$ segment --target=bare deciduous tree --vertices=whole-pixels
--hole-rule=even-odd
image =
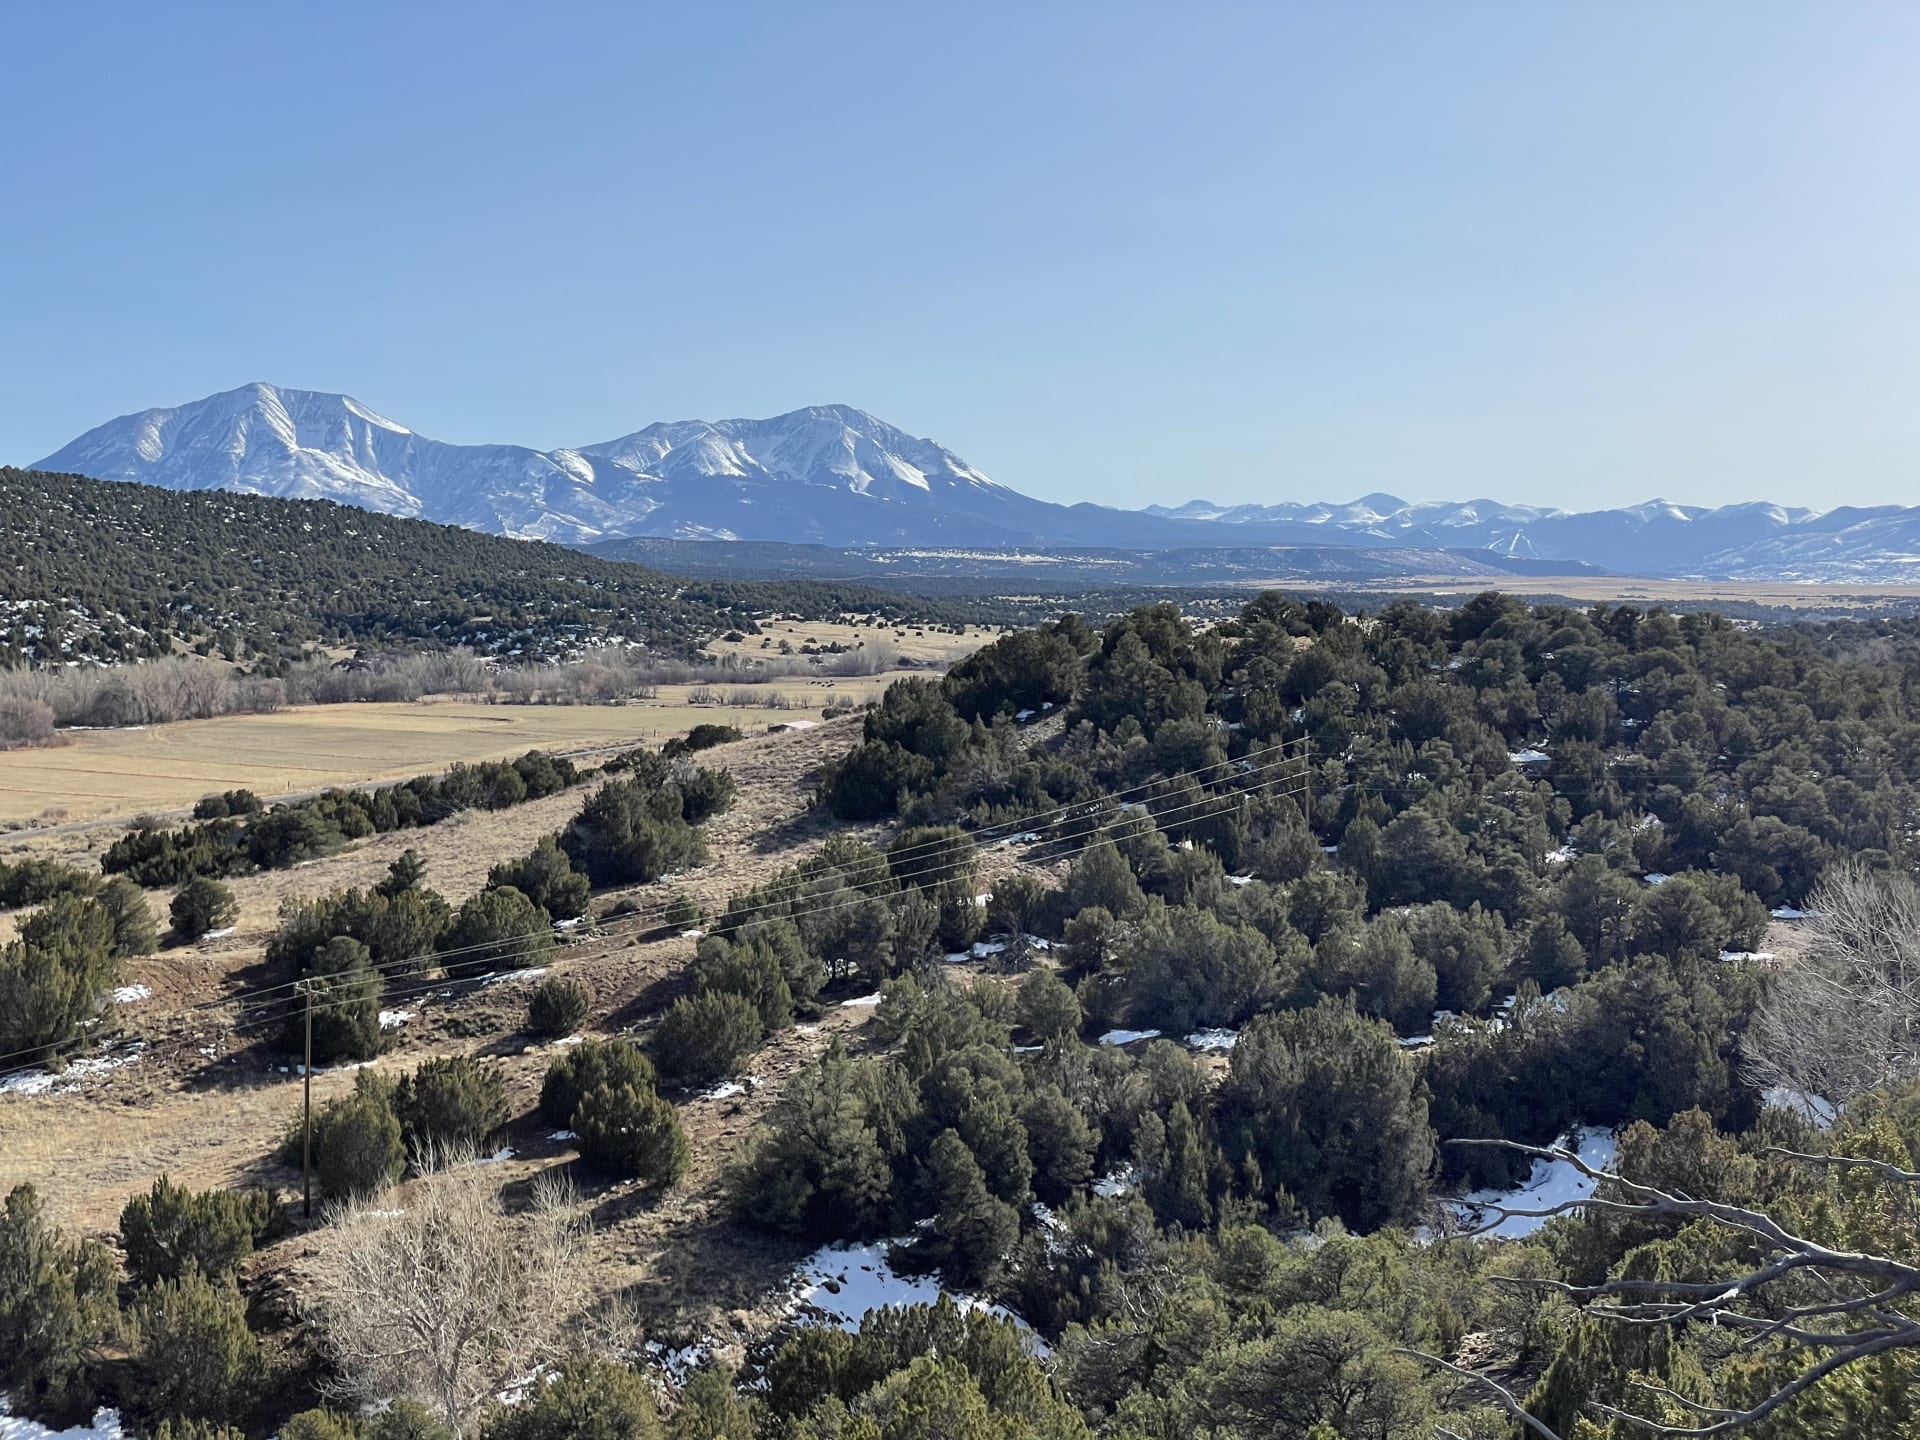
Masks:
[[[1749,1073],[1763,1087],[1777,1086],[1840,1106],[1869,1090],[1920,1076],[1920,886],[1907,874],[1876,871],[1854,861],[1838,869],[1815,892],[1808,954],[1779,972],[1744,1041]]]
[[[1481,1224],[1460,1234],[1469,1239],[1513,1218],[1547,1218],[1589,1209],[1711,1223],[1746,1237],[1759,1261],[1741,1272],[1701,1281],[1625,1276],[1586,1286],[1537,1277],[1495,1277],[1495,1283],[1557,1293],[1584,1304],[1588,1315],[1629,1326],[1676,1327],[1695,1321],[1735,1332],[1750,1346],[1778,1339],[1800,1346],[1810,1357],[1800,1371],[1742,1409],[1716,1406],[1649,1382],[1633,1382],[1650,1399],[1691,1417],[1676,1424],[1600,1402],[1588,1402],[1592,1412],[1659,1436],[1697,1440],[1747,1431],[1839,1369],[1892,1350],[1920,1346],[1920,1318],[1908,1298],[1920,1293],[1920,1267],[1888,1255],[1832,1248],[1790,1230],[1763,1211],[1676,1194],[1601,1171],[1566,1149],[1533,1147],[1508,1141],[1458,1139],[1452,1144],[1497,1146],[1564,1163],[1596,1183],[1595,1194],[1535,1209],[1484,1204]],[[1545,1440],[1560,1439],[1493,1378],[1421,1351],[1404,1351],[1483,1389],[1508,1414]],[[1866,1171],[1896,1186],[1920,1188],[1920,1174],[1878,1160],[1772,1149],[1767,1152],[1797,1163]]]
[[[536,1184],[533,1204],[525,1215],[508,1216],[484,1167],[442,1156],[431,1172],[407,1192],[405,1210],[382,1209],[376,1200],[351,1205],[338,1212],[311,1276],[320,1332],[337,1371],[336,1387],[344,1397],[365,1402],[410,1395],[436,1411],[458,1433],[464,1434],[495,1394],[564,1351],[569,1325],[586,1297],[582,1225],[571,1195],[555,1183]]]

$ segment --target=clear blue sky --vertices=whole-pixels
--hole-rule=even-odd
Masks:
[[[8,131],[0,155],[0,458],[28,462],[111,416],[257,380],[347,392],[425,434],[456,441],[592,443],[664,417],[754,415],[840,400],[942,441],[1003,482],[1051,498],[1135,505],[1157,500],[1492,496],[1582,507],[1635,500],[1920,503],[1920,6],[1712,4],[814,4],[214,5],[12,4],[0,19]]]

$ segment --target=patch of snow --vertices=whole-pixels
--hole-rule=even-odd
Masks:
[[[238,926],[229,926],[205,932],[200,938],[201,942],[226,938],[235,934]]]
[[[1641,878],[1646,885],[1655,887],[1667,883],[1671,877],[1667,874],[1662,872],[1649,872]]]
[[[551,1142],[570,1142],[577,1138],[575,1132],[570,1129],[562,1129],[551,1133],[548,1138]]]
[[[1228,884],[1238,887],[1248,885],[1254,882],[1255,876],[1241,876],[1229,875],[1225,877]]]
[[[417,1012],[402,1009],[380,1011],[378,1015],[378,1025],[383,1030],[396,1029],[417,1017]]]
[[[714,1337],[709,1336],[701,1341],[677,1348],[671,1348],[657,1341],[647,1341],[643,1347],[648,1357],[665,1372],[676,1386],[684,1385],[690,1377],[710,1359],[718,1343]]]
[[[151,998],[153,993],[150,987],[140,982],[114,988],[110,997],[112,1003],[118,1005],[135,1003]]]
[[[543,1365],[524,1376],[509,1382],[505,1389],[497,1394],[495,1398],[501,1405],[514,1406],[523,1403],[535,1386],[543,1384],[558,1373],[552,1368]]]
[[[1114,1029],[1102,1034],[1097,1042],[1104,1046],[1123,1046],[1160,1037],[1162,1032],[1157,1029],[1140,1030]]]
[[[1094,1181],[1090,1188],[1093,1195],[1110,1198],[1131,1192],[1136,1186],[1138,1180],[1131,1164],[1114,1170]]]
[[[704,938],[706,932],[698,927],[678,932],[678,938],[697,940]]]
[[[1771,961],[1776,958],[1775,953],[1770,951],[1735,951],[1723,950],[1719,952],[1718,958],[1723,961],[1736,962],[1749,961],[1753,962]]]
[[[876,1007],[880,1002],[881,998],[880,993],[876,992],[869,995],[857,997],[841,1002],[841,1008],[861,1008]]]
[[[1536,1158],[1528,1182],[1506,1190],[1482,1189],[1460,1197],[1450,1205],[1459,1221],[1470,1228],[1494,1218],[1484,1207],[1497,1204],[1516,1209],[1538,1210],[1592,1196],[1597,1184],[1565,1160]],[[1582,1127],[1558,1141],[1560,1147],[1574,1151],[1584,1163],[1596,1170],[1611,1171],[1617,1161],[1617,1144],[1614,1132],[1598,1127]],[[1534,1234],[1547,1222],[1544,1216],[1512,1216],[1485,1231],[1478,1238],[1522,1238]]]
[[[1828,1130],[1838,1118],[1839,1108],[1822,1097],[1785,1086],[1773,1086],[1763,1091],[1763,1100],[1767,1105],[1799,1115],[1819,1130]]]
[[[89,1081],[97,1080],[139,1061],[144,1053],[144,1042],[135,1042],[119,1054],[75,1060],[58,1074],[46,1069],[35,1069],[0,1078],[0,1094],[33,1095],[80,1093]]]
[[[1005,952],[1008,948],[1008,942],[1002,941],[989,942],[985,941],[975,942],[971,949],[970,954],[972,958],[982,959]]]
[[[1191,1048],[1204,1051],[1231,1051],[1237,1042],[1238,1034],[1236,1030],[1225,1028],[1211,1028],[1190,1033],[1186,1038],[1187,1045]]]
[[[126,1432],[122,1427],[118,1410],[102,1408],[96,1411],[90,1424],[56,1431],[33,1421],[13,1416],[10,1405],[0,1396],[0,1440],[126,1440]]]
[[[1547,864],[1567,864],[1578,858],[1578,850],[1569,842],[1547,852],[1543,858]]]
[[[1022,709],[1016,712],[1015,717],[1016,722],[1023,722],[1033,717],[1036,713],[1033,709]]]
[[[503,1146],[492,1154],[484,1158],[480,1163],[491,1164],[502,1163],[515,1158],[516,1152],[512,1147]]]
[[[578,1045],[584,1043],[585,1036],[574,1034],[554,1042],[555,1047],[565,1047]]]
[[[934,1304],[944,1292],[964,1311],[981,1311],[1018,1322],[1018,1317],[1008,1310],[965,1293],[945,1290],[934,1276],[901,1276],[887,1260],[888,1241],[858,1245],[836,1244],[821,1248],[796,1267],[791,1283],[790,1308],[817,1316],[845,1330],[858,1330],[862,1317],[870,1310]]]
[[[1818,917],[1819,912],[1804,910],[1791,906],[1783,906],[1774,908],[1770,913],[1772,918],[1785,921],[1798,920]]]
[[[567,931],[578,927],[584,923],[585,917],[574,917],[567,919],[557,919],[552,922],[552,928],[559,931]]]
[[[547,967],[533,967],[490,976],[482,982],[484,988],[501,984],[522,982],[544,976],[547,972]]]
[[[1509,753],[1510,764],[1521,765],[1549,762],[1551,758],[1548,753],[1532,747],[1528,747]]]
[[[1424,1034],[1404,1037],[1398,1037],[1396,1042],[1402,1049],[1413,1049],[1424,1048],[1432,1045],[1434,1038],[1432,1034]]]
[[[727,1099],[746,1094],[746,1085],[739,1081],[730,1080],[715,1085],[706,1090],[699,1092],[696,1098],[712,1100]]]

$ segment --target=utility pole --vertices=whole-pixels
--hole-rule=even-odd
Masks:
[[[312,1107],[311,1102],[313,993],[309,982],[304,980],[298,983],[298,991],[305,999],[303,1062],[303,1215],[310,1220],[312,1215],[311,1190]]]
[[[1305,793],[1305,817],[1310,836],[1313,836],[1313,812],[1312,789],[1312,741],[1310,736],[1304,738],[1302,743],[1303,761],[1303,774]]]

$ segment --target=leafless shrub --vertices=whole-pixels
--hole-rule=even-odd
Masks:
[[[341,1397],[365,1403],[409,1395],[430,1407],[459,1434],[468,1433],[493,1394],[565,1351],[570,1324],[588,1296],[582,1221],[570,1191],[545,1177],[535,1183],[531,1208],[520,1216],[506,1214],[487,1169],[463,1157],[439,1156],[425,1176],[404,1192],[405,1210],[382,1209],[380,1200],[357,1203],[337,1212],[310,1277],[319,1332],[339,1378],[333,1385]]]
[[[1781,1086],[1840,1105],[1875,1087],[1903,1082],[1920,1074],[1920,886],[1907,874],[1876,871],[1856,862],[1843,866],[1822,883],[1811,900],[1810,945],[1804,958],[1780,970],[1744,1041],[1748,1073],[1761,1086]]]
[[[60,743],[51,706],[42,700],[0,696],[0,750],[51,745]]]
[[[9,672],[0,675],[0,706],[45,706],[56,726],[127,726],[274,709],[285,703],[286,693],[281,681],[250,679],[214,662],[184,656],[111,667]]]

